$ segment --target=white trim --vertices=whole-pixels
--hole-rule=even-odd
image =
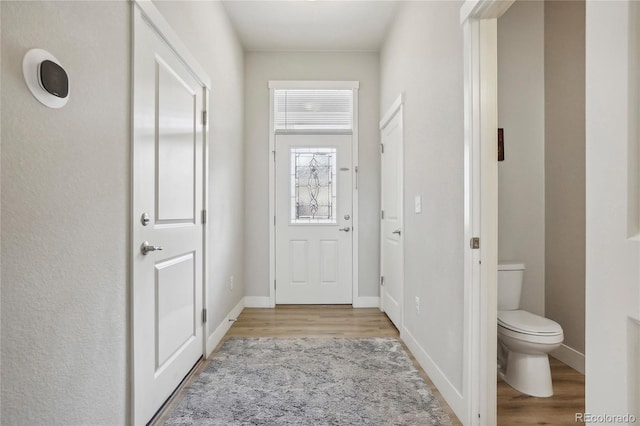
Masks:
[[[195,78],[209,90],[211,87],[211,81],[208,75],[204,69],[199,63],[191,54],[189,50],[184,44],[151,0],[134,0],[134,5],[138,7],[141,12],[143,17],[174,52],[193,74]]]
[[[380,306],[380,297],[376,296],[361,296],[354,299],[353,308],[376,308]]]
[[[276,235],[275,212],[275,139],[276,135],[275,131],[274,114],[274,88],[269,87],[269,106],[269,156],[268,160],[269,164],[269,215],[268,219],[269,229],[269,291],[270,307],[275,307],[275,285],[276,263]],[[270,81],[269,86],[272,86]]]
[[[399,108],[403,105],[404,101],[404,93],[401,93],[392,104],[382,118],[379,123],[379,130],[384,129],[389,122],[396,114]]]
[[[275,307],[271,304],[271,298],[268,296],[244,296],[244,303],[246,308],[271,308]]]
[[[406,327],[402,327],[401,339],[409,349],[419,364],[433,383],[459,419],[465,424],[463,415],[466,410],[465,403],[463,397],[453,384],[449,381],[446,375],[437,365]]]
[[[276,227],[274,219],[275,215],[275,138],[277,134],[299,134],[299,131],[288,132],[284,133],[276,132],[274,122],[274,89],[351,89],[353,93],[353,128],[351,133],[352,137],[352,169],[353,173],[352,186],[352,226],[353,230],[352,251],[352,304],[356,303],[359,292],[359,246],[358,242],[359,236],[358,175],[356,171],[358,167],[359,145],[359,134],[358,105],[359,81],[269,81],[269,167],[269,292],[269,307],[275,307],[276,303],[275,289],[276,265]],[[346,134],[342,132],[328,132],[322,131],[304,131],[303,134]]]
[[[202,262],[203,274],[202,278],[203,282],[203,290],[202,301],[204,309],[208,309],[209,304],[208,299],[209,293],[207,284],[209,275],[209,269],[208,254],[209,246],[208,242],[210,221],[208,220],[209,210],[208,204],[209,174],[209,145],[210,141],[209,136],[209,89],[203,86],[203,111],[205,111],[206,123],[203,127],[203,196],[202,209],[206,212],[205,223],[201,225],[203,229],[203,249]],[[203,341],[204,354],[206,357],[207,351],[207,335],[210,329],[209,324],[204,324]]]
[[[294,81],[287,81],[269,80],[269,89],[288,89],[292,90],[301,89],[325,89],[330,90],[353,89],[359,89],[359,81],[306,81],[302,80]]]
[[[465,397],[466,411],[460,419],[466,425],[496,424],[497,392],[496,380],[497,338],[497,199],[497,52],[497,20],[516,0],[467,0],[460,9],[460,18],[463,26],[465,110],[465,248],[465,326],[463,368],[463,393]],[[469,240],[471,236],[480,237],[481,249],[470,252]]]
[[[233,324],[233,320],[237,319],[245,307],[245,298],[241,298],[240,300],[231,310],[218,325],[212,334],[207,338],[206,357],[207,359],[213,351],[222,340]]]
[[[480,181],[479,176],[479,145],[472,143],[478,139],[479,105],[479,88],[476,81],[479,77],[479,70],[478,51],[477,47],[471,48],[470,43],[478,43],[478,37],[471,37],[470,32],[479,32],[479,22],[475,21],[463,23],[465,91],[464,99],[465,107],[465,125],[464,156],[464,248],[464,323],[463,340],[463,394],[467,399],[467,417],[470,425],[478,425],[477,415],[480,411],[480,399],[485,397],[479,393],[480,385],[480,325],[478,320],[480,316],[480,250],[470,250],[468,244],[472,237],[479,235],[479,225],[480,221],[479,208]]]
[[[358,177],[359,170],[358,166],[359,162],[359,122],[358,118],[359,104],[359,82],[354,82],[358,84],[353,89],[353,111],[352,128],[353,126],[352,143],[352,230],[352,306],[357,302],[359,295],[359,192]]]
[[[462,24],[471,19],[496,19],[503,15],[516,0],[468,0],[461,6],[460,13],[460,23]]]
[[[585,373],[585,355],[582,353],[564,344],[562,344],[559,348],[551,352],[550,355],[574,369],[584,375]]]

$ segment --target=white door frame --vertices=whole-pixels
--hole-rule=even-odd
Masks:
[[[269,120],[269,211],[269,303],[267,307],[275,307],[276,246],[275,223],[276,196],[275,187],[275,148],[276,133],[274,123],[274,89],[300,89],[353,90],[353,96],[352,168],[353,174],[352,209],[353,228],[352,257],[352,307],[359,307],[358,292],[359,215],[358,206],[358,102],[359,81],[269,81],[270,102],[269,109],[270,113]],[[319,134],[332,134],[345,132],[333,131],[301,131],[296,133]]]
[[[203,130],[203,172],[202,197],[202,207],[204,211],[205,224],[203,228],[202,269],[202,298],[204,310],[208,305],[207,295],[208,263],[207,256],[208,242],[208,227],[206,215],[208,208],[209,144],[209,94],[211,86],[211,81],[208,75],[192,55],[151,0],[133,0],[132,5],[131,37],[132,52],[134,52],[136,28],[143,21],[150,25],[158,35],[176,55],[203,88],[203,118],[205,122]],[[133,425],[136,421],[135,414],[136,403],[135,382],[135,349],[133,316],[133,288],[134,284],[133,267],[130,259],[129,264],[129,308],[131,321],[129,327],[129,355],[131,360],[129,393],[131,400],[130,420]],[[139,249],[139,241],[133,241],[133,227],[140,220],[138,212],[134,211],[133,189],[133,178],[131,178],[131,202],[131,220],[129,229],[130,239],[129,253],[131,260]],[[133,99],[135,95],[135,88],[132,81],[131,95],[132,121],[130,151],[133,160],[134,141],[137,122]],[[202,343],[203,354],[205,358],[213,351],[214,347],[207,348],[207,337],[209,336],[208,323],[203,323]],[[132,54],[132,71],[135,66],[135,55]],[[134,165],[132,160],[130,172],[132,177]]]
[[[466,0],[460,11],[464,42],[465,156],[464,160],[465,182],[464,235],[466,248],[464,258],[465,320],[463,383],[468,405],[468,419],[461,419],[465,425],[495,425],[497,418],[497,300],[498,226],[497,99],[497,19],[505,13],[515,0]],[[472,237],[480,237],[480,250],[472,250],[469,244]]]
[[[401,164],[400,178],[399,183],[401,188],[400,217],[401,226],[400,227],[404,234],[404,203],[405,199],[404,188],[404,119],[403,115],[404,93],[401,93],[396,99],[379,122],[379,131],[382,132],[389,123],[396,115],[400,114],[400,130],[402,134],[402,140],[400,148]],[[404,327],[404,275],[405,267],[404,263],[405,243],[405,238],[401,235],[400,242],[402,253],[402,264],[400,270],[401,278],[401,298],[400,302],[401,310],[401,323],[399,329],[401,336],[405,334]],[[382,276],[384,275],[382,258],[383,252],[382,218],[380,218],[380,277],[381,277],[379,285],[380,302],[379,307],[381,311],[385,312],[384,306],[383,287]],[[380,186],[382,195],[382,180],[384,177],[381,172],[380,180],[381,178]],[[381,148],[381,156],[384,155]],[[380,163],[382,167],[382,157]]]

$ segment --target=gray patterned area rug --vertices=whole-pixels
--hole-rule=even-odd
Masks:
[[[451,425],[450,420],[413,365],[398,340],[391,338],[354,339],[350,338],[231,338],[225,342],[198,379],[191,386],[183,399],[167,421],[166,425],[364,425],[404,425],[408,426]]]

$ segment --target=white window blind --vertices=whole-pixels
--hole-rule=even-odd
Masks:
[[[275,103],[275,130],[353,130],[353,90],[291,90],[275,89],[274,93]]]

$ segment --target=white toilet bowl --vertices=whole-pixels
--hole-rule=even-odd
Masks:
[[[517,390],[528,395],[539,397],[548,397],[553,395],[552,383],[548,356],[549,352],[559,347],[563,340],[563,331],[559,324],[549,319],[521,310],[506,310],[498,312],[498,341],[506,351],[505,358],[499,372],[500,376],[510,385]]]

